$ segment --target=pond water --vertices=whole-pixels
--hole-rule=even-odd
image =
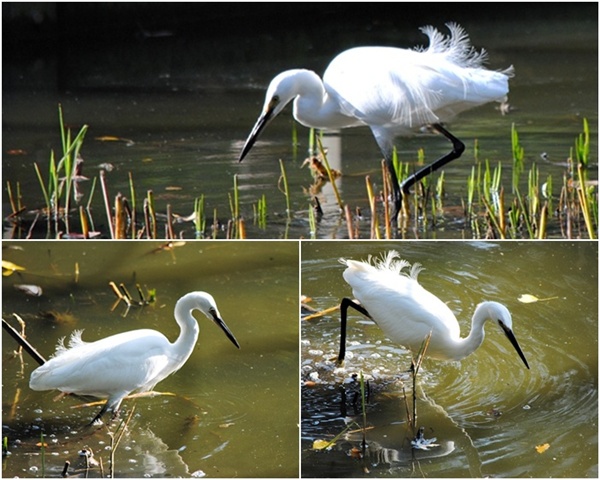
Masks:
[[[418,423],[427,439],[435,438],[438,445],[427,450],[412,450],[410,443],[415,435],[407,423],[404,391],[411,406],[410,354],[386,338],[375,324],[349,309],[347,356],[342,370],[334,370],[333,361],[339,350],[339,310],[302,323],[301,343],[302,379],[302,476],[309,477],[598,477],[598,345],[597,244],[589,242],[506,243],[422,242],[302,242],[301,292],[312,299],[308,304],[318,311],[336,306],[343,297],[353,295],[343,280],[339,257],[361,260],[394,248],[408,261],[421,263],[425,268],[418,277],[421,284],[448,304],[459,320],[464,336],[475,306],[484,299],[502,301],[512,313],[514,333],[532,369],[527,370],[502,334],[489,323],[483,345],[462,362],[444,362],[425,359],[418,376]],[[351,375],[362,373],[369,382],[370,393],[366,407],[368,449],[364,458],[356,458],[361,449],[361,404]],[[339,435],[330,451],[314,451],[314,440],[330,441]],[[518,298],[528,293],[541,301],[522,304]]]
[[[92,341],[115,333],[142,328],[154,328],[174,341],[179,331],[172,315],[176,299],[192,290],[205,290],[213,294],[223,318],[241,345],[238,351],[217,327],[196,312],[200,327],[199,341],[188,362],[177,372],[157,385],[156,390],[171,395],[123,401],[121,419],[134,412],[127,430],[115,451],[114,476],[138,477],[199,476],[222,477],[295,477],[299,476],[298,421],[298,246],[296,242],[257,243],[195,242],[164,250],[159,242],[97,242],[91,243],[36,242],[4,245],[3,258],[27,269],[3,278],[3,318],[18,329],[15,313],[26,322],[26,337],[46,359],[53,353],[57,341],[77,329],[84,329],[83,340]],[[28,385],[30,373],[38,365],[25,353],[20,357],[12,354],[18,344],[3,331],[2,392],[3,436],[8,439],[9,457],[3,457],[3,477],[59,476],[66,461],[71,461],[71,475],[81,466],[80,449],[91,449],[104,468],[90,470],[89,477],[109,474],[111,433],[117,438],[118,421],[99,427],[86,427],[101,407],[80,407],[83,400],[69,397],[54,401],[58,391],[33,392]],[[137,300],[136,283],[144,293],[156,289],[156,301],[148,306],[127,308],[123,302],[118,303],[108,282],[122,283]],[[36,284],[44,290],[40,297],[31,297],[14,288],[18,284]],[[43,453],[39,445],[41,434],[48,445]],[[97,372],[102,375],[119,372]]]
[[[2,279],[3,318],[16,326],[16,313],[27,322],[27,338],[48,358],[59,339],[80,328],[86,341],[137,328],[156,328],[173,340],[178,332],[172,309],[179,296],[192,290],[209,290],[242,348],[238,352],[217,329],[197,315],[201,330],[198,346],[182,369],[156,386],[165,395],[124,401],[122,419],[133,413],[117,449],[110,446],[119,425],[84,428],[100,407],[69,397],[55,400],[56,392],[32,392],[27,385],[35,361],[15,354],[16,341],[2,332],[3,430],[11,454],[3,458],[3,477],[59,476],[67,460],[72,474],[86,474],[77,452],[87,447],[103,465],[86,473],[90,476],[108,475],[114,457],[114,476],[313,477],[411,476],[598,477],[598,243],[564,241],[564,237],[589,237],[580,215],[574,217],[568,232],[555,213],[563,181],[573,186],[568,160],[586,119],[590,128],[589,184],[597,198],[598,161],[598,4],[473,4],[459,12],[454,4],[405,4],[402,19],[384,3],[359,11],[351,4],[121,3],[108,4],[2,4],[4,29],[2,119],[3,238],[33,242],[3,241],[3,259],[26,268]],[[262,106],[270,78],[288,68],[309,68],[321,74],[336,53],[358,45],[418,46],[427,41],[418,28],[429,23],[443,31],[447,20],[463,25],[475,47],[489,52],[489,69],[515,68],[506,116],[493,103],[464,113],[446,126],[467,145],[462,157],[444,168],[444,193],[439,210],[414,217],[401,242],[329,242],[350,237],[331,185],[317,187],[304,161],[309,155],[309,130],[293,122],[291,106],[269,125],[243,163],[237,159]],[[334,371],[328,359],[338,353],[339,313],[298,324],[298,291],[311,297],[312,308],[331,308],[351,293],[341,276],[340,256],[362,259],[393,247],[427,269],[418,278],[449,305],[466,331],[474,306],[484,298],[500,300],[512,311],[516,334],[532,368],[527,371],[501,335],[489,326],[483,347],[459,364],[426,360],[419,374],[419,425],[439,446],[416,452],[409,447],[415,432],[406,423],[404,392],[410,397],[409,353],[388,341],[374,324],[354,312],[349,323],[349,352],[344,369]],[[51,153],[60,158],[59,104],[73,136],[86,124],[79,206],[86,206],[91,229],[103,239],[111,238],[99,178],[104,173],[110,206],[118,192],[135,201],[139,221],[144,197],[152,191],[159,224],[157,237],[166,237],[166,212],[172,211],[174,236],[183,242],[39,242],[81,232],[79,213],[70,214],[70,226],[47,224],[36,163],[47,187]],[[519,187],[525,192],[529,170],[539,166],[540,185],[552,180],[548,236],[561,242],[433,242],[440,239],[469,240],[485,236],[483,206],[478,204],[479,231],[464,216],[468,175],[483,162],[502,166],[502,182],[509,206],[512,169],[511,128],[514,124],[526,155]],[[343,200],[356,214],[357,236],[370,237],[370,215],[365,180],[368,175],[376,192],[382,188],[381,155],[368,127],[325,133],[322,138],[331,166],[343,174],[335,181]],[[421,148],[427,163],[449,152],[447,140],[421,130],[397,142],[399,159],[415,168]],[[348,453],[360,445],[360,411],[353,374],[363,372],[369,382],[367,456]],[[136,284],[146,293],[156,288],[156,303],[127,309],[108,286],[122,283],[137,299]],[[249,242],[206,241],[226,239],[236,193]],[[19,28],[18,11],[54,18],[51,35],[36,23],[32,29]],[[192,220],[195,201],[203,197],[207,226],[199,232]],[[44,294],[35,298],[14,287],[18,284],[41,286]],[[330,440],[341,433],[330,451],[314,451],[314,440]],[[18,221],[11,219],[10,189],[23,208]],[[309,215],[316,197],[324,212],[312,226]],[[266,226],[257,221],[258,202],[266,200]],[[282,189],[280,159],[287,175],[289,207]],[[536,295],[538,303],[519,303],[521,294]]]
[[[232,217],[230,206],[237,177],[240,209],[249,238],[348,238],[347,228],[329,184],[316,194],[325,213],[312,231],[308,212],[312,203],[312,176],[303,163],[308,154],[308,129],[297,125],[298,145],[293,145],[291,107],[272,123],[242,163],[237,163],[241,148],[261,109],[269,79],[283,69],[301,66],[321,72],[335,53],[353,45],[374,43],[413,46],[426,42],[416,27],[432,22],[425,18],[420,23],[384,29],[357,30],[343,23],[333,29],[323,48],[314,48],[320,39],[292,29],[240,40],[184,43],[178,37],[130,41],[119,47],[119,68],[103,49],[88,58],[84,50],[77,56],[72,85],[64,91],[38,88],[18,88],[20,75],[35,75],[33,65],[25,74],[8,69],[6,75],[13,87],[3,94],[3,178],[16,191],[18,182],[24,207],[30,212],[43,207],[43,197],[32,163],[38,163],[47,182],[50,150],[61,151],[57,107],[61,103],[66,123],[76,133],[83,124],[90,125],[83,145],[83,174],[91,179],[81,183],[83,206],[90,200],[92,180],[108,164],[112,169],[106,175],[109,199],[120,192],[131,199],[129,177],[132,173],[138,211],[147,191],[153,191],[157,212],[164,215],[168,205],[179,218],[193,214],[195,198],[204,196],[209,226],[215,216],[222,226]],[[567,17],[487,22],[461,21],[476,47],[487,49],[493,70],[515,65],[509,101],[514,111],[503,117],[492,104],[464,113],[448,126],[468,147],[462,158],[445,167],[445,193],[441,215],[406,232],[406,237],[439,238],[478,238],[463,214],[467,178],[474,164],[474,143],[478,141],[480,162],[489,159],[492,166],[503,164],[502,186],[510,191],[511,167],[511,124],[515,125],[525,152],[525,173],[538,164],[543,184],[552,176],[552,197],[556,203],[566,170],[565,164],[576,137],[582,132],[583,118],[591,123],[591,153],[590,180],[597,180],[597,19],[575,14]],[[357,128],[324,137],[331,165],[344,174],[337,182],[343,201],[353,209],[360,208],[365,218],[359,225],[360,237],[369,238],[369,210],[364,177],[369,174],[377,192],[381,187],[380,153],[368,128]],[[447,140],[422,133],[397,142],[400,159],[414,167],[419,149],[424,148],[425,161],[430,162],[449,151]],[[28,213],[20,224],[5,223],[5,238],[44,237],[49,235],[43,220],[30,229],[36,214]],[[108,230],[104,204],[98,184],[90,202],[93,228],[107,238]],[[284,162],[289,186],[290,216],[280,182],[279,158]],[[191,221],[175,224],[175,234],[189,239],[198,236]],[[267,226],[262,228],[255,220],[257,205],[264,194],[267,206]],[[566,235],[552,214],[547,227],[550,238]],[[3,218],[11,212],[6,189],[3,198]],[[579,222],[572,235],[586,237]],[[73,217],[73,231],[80,231],[78,217]],[[521,177],[521,189],[527,188],[527,173]],[[223,228],[217,231],[218,238],[226,238]],[[209,227],[199,236],[212,236]]]

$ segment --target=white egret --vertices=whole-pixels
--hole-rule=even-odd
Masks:
[[[409,271],[403,271],[411,266],[406,260],[401,259],[396,251],[390,251],[384,256],[371,262],[371,256],[367,262],[344,259],[339,260],[347,267],[343,273],[344,280],[352,287],[353,294],[360,304],[344,297],[341,307],[342,335],[338,361],[343,361],[345,354],[345,337],[347,308],[350,306],[372,319],[392,341],[411,350],[414,354],[418,353],[426,337],[431,334],[427,352],[428,357],[445,360],[461,360],[475,351],[484,341],[484,323],[489,320],[498,325],[511,343],[528,369],[529,365],[513,333],[511,314],[505,306],[497,302],[487,301],[478,305],[472,318],[471,329],[467,337],[461,338],[459,325],[453,313],[444,302],[421,286],[416,279],[422,269],[419,264],[413,264]]]
[[[294,99],[293,114],[298,122],[305,126],[323,130],[362,126],[369,126],[385,158],[394,191],[395,218],[401,205],[402,195],[407,193],[410,187],[425,176],[460,156],[464,150],[464,144],[441,125],[462,111],[493,101],[502,101],[508,93],[508,80],[513,74],[512,66],[502,71],[490,71],[481,66],[488,57],[484,50],[478,52],[471,45],[468,35],[458,24],[448,23],[450,35],[446,37],[430,25],[420,30],[429,37],[429,48],[406,49],[387,47],[359,47],[346,50],[332,60],[321,79],[315,72],[303,69],[286,70],[273,78],[267,90],[263,110],[245,142],[238,161],[246,156],[265,127]],[[452,142],[452,151],[413,174],[399,186],[392,162],[392,155],[395,137],[407,134],[424,125],[430,125]]]
[[[205,292],[190,292],[177,301],[174,311],[175,318],[180,327],[180,334],[173,344],[162,334],[156,330],[142,329],[116,334],[94,342],[84,342],[81,337],[81,331],[74,331],[70,338],[68,347],[64,346],[64,339],[59,342],[54,356],[31,373],[30,388],[37,391],[58,389],[63,392],[102,398],[107,398],[107,402],[91,423],[97,423],[104,413],[109,410],[116,414],[124,397],[135,391],[144,392],[152,390],[156,384],[182,367],[191,354],[197,341],[199,333],[198,323],[191,312],[198,310],[220,327],[234,345],[240,348],[236,339],[222,319],[213,297]]]

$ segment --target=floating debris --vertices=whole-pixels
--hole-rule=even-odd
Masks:
[[[8,261],[4,260],[2,260],[2,275],[5,276],[9,276],[11,275],[17,271],[23,271],[26,269],[25,268]]]
[[[413,449],[426,450],[426,451],[434,447],[439,447],[439,444],[433,443],[437,440],[436,436],[430,439],[426,439],[424,436],[424,427],[420,427],[417,434],[411,443]]]
[[[84,458],[86,463],[86,467],[95,467],[100,465],[98,461],[94,458],[94,454],[91,448],[87,447],[82,448],[79,452],[78,450],[78,455],[83,458]]]
[[[43,291],[41,287],[36,285],[18,284],[14,284],[14,288],[26,294],[31,296],[38,297],[42,295]]]
[[[123,143],[127,146],[130,146],[135,145],[135,142],[131,139],[124,138],[115,136],[105,135],[106,136],[101,136],[95,137],[95,140],[103,142],[118,142]]]
[[[537,452],[538,453],[540,454],[545,452],[546,451],[550,448],[550,444],[548,443],[543,443],[545,444],[537,445],[535,448]]]
[[[312,445],[313,450],[326,450],[330,449],[335,445],[335,441],[329,441],[320,439],[313,441],[313,447]]]
[[[558,299],[559,297],[555,296],[553,297],[543,298],[541,299],[533,295],[529,294],[523,294],[518,297],[518,301],[522,303],[533,303]]]

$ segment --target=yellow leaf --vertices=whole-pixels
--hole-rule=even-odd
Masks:
[[[120,138],[115,136],[105,135],[106,136],[101,136],[95,137],[96,140],[101,141],[109,142],[110,141],[120,141]]]
[[[541,299],[533,295],[529,294],[522,294],[518,299],[520,302],[525,303],[532,303],[549,301],[558,299],[559,297],[557,296],[545,298],[541,298]]]
[[[104,142],[122,142],[126,143],[128,146],[134,144],[133,140],[116,136],[108,135],[103,135],[105,136],[101,136],[95,137],[95,141],[96,140]]]
[[[536,296],[528,294],[522,294],[518,299],[520,302],[525,303],[534,303],[539,301],[539,300]]]
[[[315,440],[313,443],[313,449],[316,450],[322,450],[330,447],[334,445],[336,443],[324,440]]]
[[[25,268],[8,261],[2,260],[2,268],[3,270],[2,275],[4,276],[8,276],[12,275],[15,271],[21,271],[25,270]]]
[[[551,444],[546,443],[544,443],[546,444],[538,445],[535,447],[537,452],[541,454],[542,453],[549,449],[550,445]]]

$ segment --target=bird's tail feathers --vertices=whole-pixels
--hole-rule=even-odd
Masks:
[[[514,77],[515,73],[515,69],[513,65],[510,65],[509,67],[503,70],[500,70],[500,72],[510,78]]]
[[[68,347],[65,343],[66,337],[60,337],[57,343],[55,352],[53,356],[57,356],[63,353],[84,343],[81,338],[83,331],[83,329],[79,330],[74,330],[69,338]]]
[[[488,55],[485,49],[478,51],[472,46],[468,35],[464,29],[456,23],[452,22],[445,24],[450,32],[448,37],[432,26],[421,27],[421,31],[429,37],[429,46],[425,49],[420,47],[420,51],[433,54],[443,54],[454,63],[466,67],[472,67],[477,68],[487,61]]]
[[[417,280],[418,275],[424,268],[418,263],[411,264],[406,260],[401,258],[399,253],[395,250],[391,250],[386,253],[382,253],[380,257],[375,257],[369,255],[366,262],[362,262],[341,258],[338,260],[343,264],[350,268],[361,270],[368,270],[374,268],[381,271],[390,271],[398,275],[403,275],[412,279]],[[409,267],[410,271],[403,271]]]

